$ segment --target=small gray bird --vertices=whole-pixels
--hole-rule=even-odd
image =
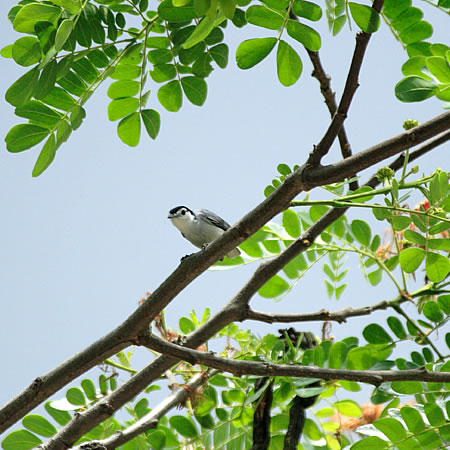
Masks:
[[[204,249],[210,243],[223,234],[230,226],[226,221],[211,211],[204,209],[193,211],[185,206],[179,206],[172,208],[169,212],[168,217],[176,228],[180,231],[183,237],[199,248]],[[240,253],[239,249],[237,248],[227,253],[229,258],[236,258]]]

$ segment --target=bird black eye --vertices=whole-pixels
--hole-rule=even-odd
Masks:
[[[186,210],[183,209],[181,212],[182,215],[185,215],[186,214]]]

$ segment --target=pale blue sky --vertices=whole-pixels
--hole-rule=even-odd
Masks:
[[[109,81],[88,102],[86,119],[83,125],[58,152],[55,162],[40,178],[32,179],[31,172],[38,154],[37,148],[18,154],[6,152],[3,139],[9,129],[22,121],[13,115],[13,108],[2,99],[0,103],[2,148],[0,152],[0,295],[1,299],[0,338],[3,343],[0,400],[2,405],[32,381],[112,329],[129,315],[147,290],[153,291],[176,267],[180,257],[194,249],[167,220],[167,211],[174,206],[184,204],[192,208],[209,208],[233,223],[262,200],[264,188],[275,175],[277,163],[301,164],[328,126],[328,114],[316,81],[310,77],[311,67],[306,53],[296,46],[305,64],[301,80],[294,87],[284,88],[276,78],[275,53],[251,71],[241,71],[236,66],[234,56],[237,45],[245,38],[274,35],[249,25],[242,31],[229,27],[226,32],[231,49],[229,68],[214,71],[208,79],[208,99],[202,108],[195,107],[186,100],[178,113],[167,113],[155,102],[157,86],[153,85],[150,105],[161,111],[162,127],[160,135],[155,142],[144,136],[136,149],[126,147],[116,136],[116,123],[108,122],[106,91]],[[419,104],[402,104],[393,97],[395,82],[401,79],[400,67],[407,57],[384,25],[370,42],[358,89],[346,125],[351,145],[356,152],[402,131],[402,122],[409,117],[424,121],[442,113],[441,103],[433,99]],[[389,281],[374,289],[364,282],[355,259],[347,279],[351,286],[338,304],[327,299],[321,268],[317,267],[287,298],[276,304],[256,296],[253,301],[255,308],[269,311],[300,312],[368,305],[397,295]],[[176,328],[179,318],[195,308],[199,315],[207,305],[215,312],[235,293],[257,266],[230,271],[206,273],[179,295],[167,309],[168,325]],[[341,92],[354,45],[354,33],[346,28],[336,39],[329,36],[322,24],[323,40],[322,61],[336,91]],[[12,43],[18,36],[7,21],[7,12],[16,2],[12,0],[2,0],[0,23],[0,47]],[[430,21],[437,21],[433,42],[442,42],[448,34],[448,17],[419,1]],[[0,80],[3,91],[25,71],[11,61],[0,58]],[[429,168],[440,166],[448,170],[448,144],[419,163]],[[339,337],[360,332],[367,322],[366,318],[352,320],[347,326],[334,325],[332,334]],[[241,326],[259,333],[274,332],[281,326],[246,323]],[[146,353],[140,352],[136,364],[141,366],[148,361]],[[320,324],[305,325],[301,328],[319,332]],[[335,146],[328,162],[340,157]],[[389,315],[382,311],[377,317]]]

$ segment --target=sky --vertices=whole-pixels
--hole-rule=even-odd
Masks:
[[[208,208],[232,224],[263,200],[264,187],[276,176],[276,166],[282,162],[292,166],[304,162],[313,145],[319,142],[329,123],[329,117],[316,80],[311,77],[311,65],[305,52],[296,46],[305,65],[300,81],[292,87],[282,87],[276,76],[275,52],[255,68],[244,72],[236,67],[234,55],[238,44],[246,38],[274,35],[249,25],[242,30],[227,28],[226,38],[230,46],[230,62],[225,70],[216,69],[208,79],[208,97],[203,107],[195,107],[186,100],[178,113],[167,113],[156,101],[157,86],[153,85],[149,104],[161,112],[162,128],[156,142],[143,135],[137,148],[129,148],[116,135],[117,124],[107,120],[107,81],[87,103],[87,117],[82,125],[58,151],[55,161],[43,175],[32,179],[31,174],[39,149],[34,148],[19,154],[7,153],[3,139],[10,128],[21,121],[4,99],[4,92],[25,71],[10,60],[0,58],[1,111],[0,190],[0,339],[3,343],[0,404],[8,401],[31,382],[115,327],[134,311],[140,299],[148,290],[152,291],[177,267],[180,257],[195,250],[168,221],[167,214],[173,206],[186,205],[192,209]],[[393,95],[394,86],[402,77],[400,69],[407,56],[384,24],[370,41],[360,77],[360,82],[345,125],[354,153],[401,132],[403,120],[413,118],[423,122],[443,113],[441,103],[433,99],[417,104],[401,104]],[[264,311],[310,312],[325,308],[333,310],[368,305],[397,296],[394,287],[387,281],[372,289],[363,278],[356,259],[349,259],[348,289],[339,302],[327,298],[321,267],[316,267],[280,304],[255,296],[251,306]],[[176,328],[180,317],[195,309],[200,316],[206,306],[217,312],[242,286],[258,265],[253,264],[233,271],[208,271],[186,288],[166,309],[168,326]],[[322,19],[322,62],[340,98],[354,46],[354,30],[344,29],[338,37],[331,38]],[[435,27],[433,42],[445,42],[449,18],[423,2],[417,2]],[[7,21],[7,12],[16,2],[12,0],[2,0],[0,19],[0,48],[19,38]],[[448,170],[448,144],[418,163],[424,172],[438,166]],[[359,334],[369,320],[361,317],[346,325],[333,325],[332,334],[338,338]],[[282,326],[249,322],[240,325],[261,335],[275,331]],[[136,367],[143,367],[150,359],[147,351],[136,353]],[[335,144],[326,162],[338,160],[341,154]],[[300,326],[320,335],[320,322]],[[374,319],[386,320],[387,312],[374,314]],[[370,215],[358,212],[358,216],[370,219]],[[383,233],[383,226],[377,224],[379,233]]]

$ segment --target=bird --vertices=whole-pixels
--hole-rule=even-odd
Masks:
[[[230,224],[214,213],[206,209],[192,210],[185,206],[176,206],[169,211],[168,218],[177,229],[181,232],[182,236],[198,248],[205,249],[207,245],[219,237],[230,228]],[[240,255],[239,249],[235,248],[226,255],[232,259]]]

